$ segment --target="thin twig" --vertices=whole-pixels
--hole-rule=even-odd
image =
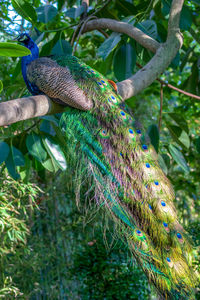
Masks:
[[[187,92],[172,85],[168,83],[161,79],[157,78],[156,80],[161,83],[161,84],[166,86],[187,96],[194,98],[198,100],[200,100],[200,96],[198,96],[194,94]],[[136,63],[136,64],[140,69],[143,68],[139,63]]]
[[[163,85],[161,82],[160,95],[160,106],[159,121],[159,126],[158,124],[159,132],[161,130],[162,120],[162,115],[163,101]]]
[[[100,29],[97,30],[105,36],[105,38],[108,38],[109,37],[109,33],[108,35],[104,30]]]
[[[160,79],[155,79],[158,81],[168,87],[178,92],[190,97],[194,98],[198,100],[200,100],[200,96],[198,96],[194,94],[187,92],[172,85],[167,83],[167,82],[164,81]]]
[[[87,19],[83,18],[83,19],[78,25],[73,34],[71,42],[71,46],[73,46],[78,30],[79,32],[79,33],[81,32],[82,33],[86,23],[93,18],[90,17],[96,18],[95,14],[96,15],[98,13],[107,6],[107,4],[112,0],[109,0],[105,2],[105,4],[95,11],[88,17],[91,19]],[[80,38],[80,34],[79,34],[77,35],[79,35],[77,39],[78,41]],[[88,0],[83,0],[82,4],[83,6],[83,2],[87,1]],[[79,28],[81,27],[80,32],[79,29]],[[74,50],[73,53],[75,52]],[[83,28],[82,26],[83,24]]]
[[[107,0],[103,6],[102,6],[93,13],[91,14],[94,15],[95,15],[105,8],[109,3],[110,1],[111,3],[111,0]]]
[[[79,32],[77,38],[77,40],[72,52],[72,54],[73,56],[75,52],[79,41],[81,35],[87,22],[92,19],[97,18],[94,16],[89,16],[88,18],[84,20],[82,24]]]

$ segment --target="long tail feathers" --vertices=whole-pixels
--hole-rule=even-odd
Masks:
[[[189,265],[192,247],[183,228],[178,222],[175,208],[173,202],[174,195],[173,190],[168,180],[158,166],[157,159],[154,149],[150,146],[143,145],[142,147],[135,143],[134,153],[129,159],[130,166],[125,163],[125,157],[116,151],[119,141],[113,140],[110,143],[106,131],[98,128],[98,122],[90,112],[84,113],[72,109],[62,115],[61,125],[68,138],[74,140],[76,145],[74,149],[77,155],[76,159],[83,161],[82,167],[84,164],[89,176],[93,176],[95,184],[95,190],[96,200],[98,204],[106,209],[118,225],[120,235],[125,239],[131,252],[146,274],[152,284],[153,283],[161,295],[166,299],[193,299],[193,290],[195,283],[195,277]],[[129,178],[129,182],[123,182],[123,178]],[[160,181],[148,179],[158,177]],[[134,170],[131,166],[135,166]],[[102,137],[103,142],[100,142]]]

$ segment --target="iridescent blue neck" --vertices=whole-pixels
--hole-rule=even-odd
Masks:
[[[31,53],[30,55],[22,57],[21,65],[22,69],[22,73],[23,77],[28,89],[31,93],[35,95],[38,94],[38,89],[29,82],[27,78],[27,68],[28,64],[29,64],[34,60],[39,57],[39,50],[37,46],[32,39],[29,39],[28,43],[27,43],[23,45],[29,49],[30,49]]]

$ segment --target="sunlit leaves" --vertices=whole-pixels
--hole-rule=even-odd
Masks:
[[[46,149],[52,159],[52,163],[58,166],[60,169],[65,170],[67,166],[65,156],[59,144],[57,143],[51,138],[46,137],[46,138],[43,139],[43,142]]]
[[[31,134],[27,136],[26,143],[26,145],[30,154],[34,156],[38,161],[43,162],[45,161],[47,157],[47,153],[43,146],[41,137],[40,136],[35,134],[36,133],[31,133]]]
[[[18,57],[22,56],[26,56],[30,54],[31,54],[30,50],[27,48],[21,45],[16,44],[7,42],[0,42],[0,56]]]
[[[3,83],[0,79],[0,94],[2,92],[3,88]]]
[[[35,10],[31,4],[28,1],[24,0],[13,0],[11,1],[14,8],[18,14],[28,21],[32,23],[35,23],[37,19],[36,11]]]

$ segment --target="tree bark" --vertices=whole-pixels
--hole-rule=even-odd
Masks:
[[[97,19],[89,21],[84,27],[84,31],[90,31],[96,29],[107,28],[119,32],[127,34],[133,38],[145,47],[156,53],[149,63],[132,76],[124,81],[117,83],[119,93],[124,100],[136,95],[152,83],[169,65],[182,45],[183,40],[179,28],[180,16],[184,0],[173,0],[172,3],[169,17],[168,28],[168,34],[166,42],[164,44],[160,44],[150,37],[146,35],[140,30],[126,23],[108,19]],[[23,120],[32,118],[38,116],[42,116],[47,114],[51,114],[63,111],[63,107],[52,102],[47,96],[42,95],[40,96],[33,96],[25,98],[12,100],[4,103],[0,103],[0,126],[11,124]]]

